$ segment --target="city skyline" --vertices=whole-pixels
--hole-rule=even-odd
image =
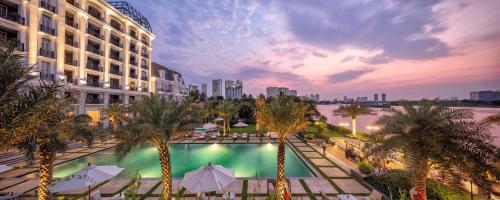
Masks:
[[[182,1],[160,2],[146,0],[142,4],[131,2],[150,19],[155,33],[160,36],[153,43],[153,58],[161,64],[178,67],[189,83],[210,83],[212,79],[239,80],[248,83],[244,93],[256,95],[265,92],[265,87],[280,86],[294,88],[305,93],[319,93],[325,99],[339,98],[345,95],[354,97],[383,92],[390,94],[391,100],[453,97],[468,98],[470,91],[500,89],[500,62],[497,56],[500,52],[500,28],[498,20],[500,13],[495,11],[500,5],[500,1],[458,1],[428,2],[416,1],[401,3],[397,1],[386,1],[340,2],[320,1],[313,3],[306,1],[285,1],[211,2],[201,1],[194,4]]]

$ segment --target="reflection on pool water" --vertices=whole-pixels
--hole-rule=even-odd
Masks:
[[[187,172],[194,170],[210,162],[216,165],[220,165],[234,170],[237,177],[255,177],[256,175],[260,177],[272,177],[276,176],[277,164],[277,145],[273,144],[171,144],[170,149],[172,164],[172,176],[180,178]],[[116,165],[126,169],[116,177],[134,177],[137,172],[144,178],[157,178],[161,177],[161,168],[158,156],[158,151],[153,146],[144,146],[133,149],[123,160],[119,161],[114,153],[114,149],[107,150],[74,160],[68,162],[55,167],[54,177],[59,178],[67,176],[78,171],[87,165],[89,162],[96,165]],[[314,175],[298,156],[288,147],[286,148],[285,173],[287,177],[309,177]]]

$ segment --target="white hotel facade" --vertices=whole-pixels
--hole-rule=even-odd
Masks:
[[[151,55],[152,51],[151,44],[155,37],[147,20],[126,2],[114,2],[108,3],[103,0],[0,0],[0,38],[7,39],[15,39],[19,41],[18,50],[24,52],[27,56],[28,65],[37,65],[34,74],[41,79],[59,79],[66,82],[72,91],[66,95],[76,98],[74,112],[78,114],[88,113],[96,122],[103,119],[102,109],[109,103],[115,103],[128,104],[130,100],[154,92],[154,86],[151,81]]]

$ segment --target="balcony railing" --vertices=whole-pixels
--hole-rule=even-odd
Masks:
[[[129,77],[132,78],[137,79],[137,74],[129,74]]]
[[[40,72],[40,77],[38,77],[42,80],[55,80],[55,74],[53,74],[45,72]]]
[[[77,29],[79,28],[78,25],[79,24],[74,22],[74,21],[67,19],[65,21],[66,25],[70,26]]]
[[[56,13],[56,7],[52,5],[49,2],[42,0],[40,2],[40,7],[45,9],[53,13]]]
[[[146,76],[141,76],[141,80],[148,81],[148,77]]]
[[[122,48],[123,48],[123,45],[119,42],[121,41],[111,40],[110,39],[110,43],[114,45],[115,46]]]
[[[103,104],[104,100],[103,102],[103,99],[93,98],[86,98],[85,103],[88,104]]]
[[[101,13],[97,12],[99,11],[93,11],[95,10],[88,9],[87,12],[88,14],[99,20],[104,22],[105,21],[103,17],[102,19]]]
[[[149,54],[146,52],[141,52],[141,55],[146,58],[149,58]]]
[[[148,70],[149,66],[148,64],[142,64],[141,66],[144,70]]]
[[[65,64],[71,65],[74,66],[78,66],[78,61],[74,59],[65,59]]]
[[[69,77],[67,77],[66,82],[72,84],[76,85],[78,83],[78,79],[73,79]]]
[[[39,51],[39,55],[42,56],[50,58],[55,58],[55,54],[54,51],[47,49],[40,48]]]
[[[137,66],[137,61],[133,60],[130,60],[129,64],[130,63],[132,65]]]
[[[66,2],[78,8],[80,7],[78,2],[77,2],[74,0],[66,0]]]
[[[54,36],[56,35],[55,30],[55,29],[49,26],[48,26],[41,24],[40,25],[40,31]]]
[[[132,48],[131,46],[130,51],[136,54],[138,53],[138,50],[136,48]]]
[[[148,88],[141,88],[141,90],[139,91],[144,92],[149,92]]]
[[[109,102],[111,104],[123,104],[123,100],[121,99],[111,99],[110,97]]]
[[[141,42],[146,45],[149,46],[149,41],[145,40],[146,39],[141,39]]]
[[[110,69],[110,72],[108,73],[112,74],[122,76],[123,73],[121,71],[117,70]]]
[[[100,39],[103,40],[104,40],[104,36],[100,34],[100,31],[88,28],[87,31],[88,34],[95,37]]]
[[[103,72],[103,68],[102,66],[93,64],[87,63],[86,68],[89,69],[97,71]]]
[[[8,13],[5,15],[0,15],[0,17],[8,20],[11,21],[15,22],[22,25],[25,25],[25,17],[21,17],[19,14],[15,13]]]
[[[118,56],[110,55],[110,58],[116,61],[123,62],[123,58],[122,58]]]
[[[138,91],[138,88],[136,87],[130,87],[129,90],[132,91]]]
[[[102,83],[95,81],[87,81],[87,86],[94,87],[101,87],[104,85]]]
[[[79,47],[78,42],[74,41],[70,39],[65,39],[65,44],[78,48]]]
[[[132,33],[129,34],[132,38],[137,39],[138,39],[138,35],[135,33],[130,32]]]
[[[100,50],[100,49],[89,46],[87,46],[87,51],[92,52],[92,53],[97,54],[102,56],[104,55],[102,50]]]
[[[122,86],[117,84],[111,84],[110,87],[112,89],[117,89],[121,90],[122,88]]]

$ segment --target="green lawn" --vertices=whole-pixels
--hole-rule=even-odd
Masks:
[[[343,136],[337,131],[329,128],[325,128],[321,133],[329,137],[336,137]],[[315,134],[316,136],[320,136],[320,131],[319,131],[318,127],[314,126],[315,125],[311,125],[305,128],[305,134]]]
[[[231,127],[231,128],[229,132],[230,134],[235,133],[240,133],[255,134],[256,132],[256,128],[255,124],[248,124],[248,126],[246,127],[239,128],[235,127]]]

